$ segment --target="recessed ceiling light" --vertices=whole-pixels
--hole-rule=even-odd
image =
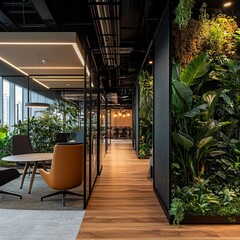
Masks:
[[[226,4],[225,2],[223,6],[226,7],[230,7],[232,4],[232,2],[226,2]]]

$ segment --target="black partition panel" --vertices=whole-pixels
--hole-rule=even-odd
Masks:
[[[135,146],[136,153],[138,156],[139,150],[139,87],[137,83],[135,91],[135,104],[134,108],[135,110],[134,115],[135,121],[133,136],[134,136]]]
[[[170,164],[170,113],[171,115],[170,104],[170,59],[169,40],[170,42],[169,33],[170,35],[169,26],[169,6],[167,6],[164,12],[154,40],[154,52],[155,56],[154,65],[154,110],[153,117],[154,121],[153,128],[153,146],[154,150],[153,152],[154,160],[153,175],[153,179],[154,189],[156,193],[166,212],[169,210],[170,200],[170,170],[169,172]]]

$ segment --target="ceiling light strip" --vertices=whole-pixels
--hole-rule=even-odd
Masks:
[[[18,67],[21,69],[37,69],[35,68],[40,69],[74,69],[79,70],[80,69],[81,70],[85,68],[83,67]]]
[[[29,77],[29,75],[25,72],[20,69],[3,58],[1,56],[0,59],[1,60],[7,64],[20,72]],[[43,84],[37,80],[33,78],[34,82],[35,81],[46,88],[49,89],[49,87],[44,84]]]
[[[20,72],[27,76],[30,76],[28,74],[17,67],[6,60],[4,58],[0,57],[0,60],[4,62],[10,66],[14,68]]]
[[[39,80],[42,82],[67,82],[65,81],[72,82],[82,82],[85,80],[83,79],[49,79],[45,78],[45,79],[40,78]]]
[[[83,66],[85,65],[85,63],[82,55],[76,43],[72,44],[72,45],[79,59]],[[86,67],[86,71],[88,76],[90,76],[90,73],[87,66]]]
[[[48,89],[50,88],[46,85],[37,80],[38,79],[32,78],[34,81]]]
[[[61,42],[63,43],[57,42],[0,42],[0,45],[70,45],[70,46],[74,44],[76,43],[68,42]]]

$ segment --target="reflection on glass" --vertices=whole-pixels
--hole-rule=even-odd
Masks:
[[[10,83],[8,81],[4,80],[3,81],[3,124],[7,124],[9,127],[10,123]]]
[[[20,119],[22,122],[23,118],[23,114],[21,113],[23,113],[22,109],[23,103],[23,88],[19,86],[15,85],[15,123],[17,123]]]

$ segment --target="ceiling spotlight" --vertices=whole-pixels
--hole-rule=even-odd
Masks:
[[[148,55],[148,64],[151,65],[153,64],[153,61],[150,55]]]
[[[230,7],[232,4],[232,2],[226,2],[226,4],[225,2],[223,6],[226,7]]]
[[[45,64],[47,63],[47,60],[46,59],[42,59],[42,63]]]

